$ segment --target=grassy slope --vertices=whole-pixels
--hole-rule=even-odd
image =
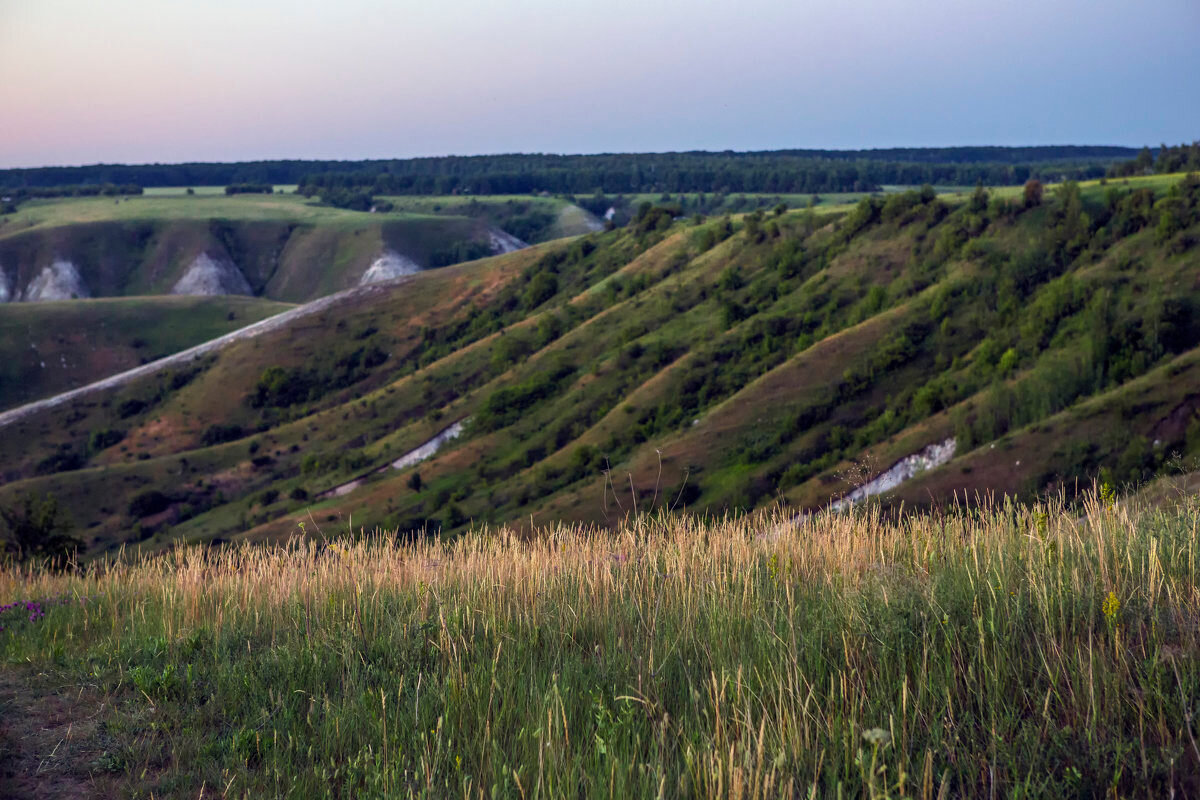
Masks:
[[[544,198],[490,198],[471,204],[459,198],[394,198],[398,207],[389,213],[368,214],[327,207],[295,194],[223,196],[200,193],[194,196],[160,194],[125,198],[70,198],[28,202],[13,214],[0,218],[0,267],[15,287],[25,286],[51,259],[66,258],[76,263],[94,296],[167,293],[197,254],[207,252],[229,256],[242,270],[256,293],[293,303],[308,300],[355,285],[370,263],[389,248],[425,267],[447,263],[465,249],[487,249],[489,226],[519,228],[532,241],[586,232],[585,227],[559,225],[557,214],[572,207],[559,200]]]
[[[403,797],[981,797],[1195,796],[1200,769],[1191,704],[1200,691],[1196,529],[1200,516],[1194,500],[1159,511],[1092,501],[1082,514],[1056,507],[998,506],[976,514],[910,515],[897,524],[874,514],[828,515],[779,536],[773,519],[641,519],[608,535],[559,526],[525,542],[502,530],[470,533],[452,543],[379,540],[323,546],[310,540],[284,548],[181,549],[145,563],[96,564],[82,574],[52,575],[0,568],[0,602],[41,601],[31,621],[25,604],[0,615],[0,702],[13,711],[0,721],[0,751],[13,753],[9,769],[49,787],[96,782],[115,795],[193,798],[218,785],[226,796]]]
[[[240,297],[141,297],[0,305],[0,409],[8,408],[79,387],[124,370],[182,350],[273,315],[289,307],[285,304],[256,298]]]
[[[476,519],[514,522],[563,519],[611,521],[630,508],[677,502],[695,508],[754,507],[778,499],[808,509],[844,492],[855,459],[872,474],[935,440],[957,436],[961,458],[907,486],[898,496],[911,504],[982,489],[1028,492],[1108,471],[1116,481],[1161,468],[1167,454],[1195,449],[1192,416],[1195,287],[1193,229],[1159,241],[1152,217],[1115,232],[1105,221],[1105,187],[1084,187],[1074,223],[1058,198],[1031,210],[973,213],[909,199],[877,219],[797,212],[764,221],[760,237],[744,229],[714,244],[722,220],[645,232],[631,228],[429,273],[288,330],[231,348],[172,390],[169,376],[27,420],[5,431],[6,496],[31,488],[61,495],[97,550],[144,537],[151,548],[178,538],[285,537],[305,523],[413,528]],[[411,490],[411,471],[376,475],[348,496],[316,501],[318,494],[389,462],[457,419],[477,418],[467,435],[421,466],[422,490]],[[265,368],[275,365],[317,386],[305,401],[258,409],[247,402]],[[131,498],[149,490],[169,495],[169,510],[137,521],[127,511]],[[67,451],[87,457],[84,471],[33,477],[39,466]],[[114,427],[128,434],[119,447],[81,454],[90,431]],[[212,425],[240,425],[241,439],[204,448],[200,439]],[[389,358],[340,382],[348,362],[373,348]],[[145,412],[121,421],[114,410],[128,397],[154,401]],[[1093,441],[1096,428],[1112,429],[1118,419],[1126,441]],[[1079,422],[1091,403],[1106,409],[1092,428]],[[533,290],[552,276],[558,291],[547,299]],[[1090,225],[1087,236],[1063,239],[1071,225]],[[992,443],[1019,455],[992,459]],[[1127,401],[1133,390],[1155,400]]]

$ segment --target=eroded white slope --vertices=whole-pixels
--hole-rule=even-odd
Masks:
[[[412,260],[392,250],[386,250],[369,266],[360,279],[359,286],[393,279],[414,274],[421,271],[420,266]]]
[[[37,302],[87,298],[91,295],[78,270],[72,262],[65,259],[56,259],[48,266],[44,267],[40,273],[29,283],[20,299],[30,302]]]
[[[203,253],[195,258],[185,273],[172,288],[172,294],[181,295],[211,296],[234,295],[253,295],[251,286],[239,268],[228,258],[211,256],[207,253]]]

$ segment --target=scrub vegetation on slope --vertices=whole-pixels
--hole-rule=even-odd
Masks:
[[[663,505],[713,512],[781,504],[799,513],[819,509],[931,446],[954,440],[952,459],[906,477],[882,501],[927,507],[989,491],[1031,498],[1103,480],[1114,485],[1146,479],[1200,453],[1200,333],[1195,265],[1200,231],[1200,181],[1183,175],[975,193],[946,198],[926,189],[865,198],[849,209],[782,210],[716,218],[682,217],[675,207],[642,205],[627,227],[409,276],[403,284],[347,299],[256,339],[238,342],[182,368],[22,418],[4,429],[2,502],[28,492],[58,495],[94,553],[135,541],[149,550],[185,540],[284,539],[305,521],[419,533],[462,531],[473,521],[527,525],[560,520],[613,524],[625,513]],[[455,422],[470,419],[462,434],[419,465],[380,471]],[[123,438],[106,449],[88,447],[94,432],[116,430]],[[352,492],[330,491],[365,476]]]

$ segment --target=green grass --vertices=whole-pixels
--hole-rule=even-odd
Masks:
[[[1158,510],[1092,499],[1082,519],[1058,507],[1002,505],[971,513],[886,520],[871,513],[824,516],[780,533],[775,519],[639,519],[610,534],[554,527],[525,542],[502,530],[477,530],[455,541],[406,544],[378,538],[321,547],[306,540],[275,548],[180,549],[148,562],[95,564],[77,576],[0,570],[0,602],[55,599],[33,623],[19,609],[2,617],[0,667],[27,687],[17,728],[38,729],[62,698],[87,698],[77,713],[102,720],[98,734],[78,734],[65,751],[95,753],[91,763],[49,758],[53,740],[31,756],[52,777],[100,772],[132,796],[192,797],[218,786],[228,797],[941,797],[1190,796],[1199,789],[1200,760],[1191,705],[1200,689],[1195,501]]]
[[[162,297],[116,298],[39,303],[13,303],[0,306],[0,410],[68,390],[185,349],[288,309],[290,305],[251,297]]]
[[[29,201],[21,205],[16,213],[4,217],[0,229],[0,237],[37,228],[96,222],[160,221],[226,219],[241,221],[291,221],[315,224],[359,226],[367,222],[428,216],[399,212],[372,215],[320,205],[318,201],[294,194],[257,195],[253,194],[233,195],[199,193],[195,196],[154,194],[119,198],[101,197],[67,198]]]

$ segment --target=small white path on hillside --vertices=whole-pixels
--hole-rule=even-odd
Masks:
[[[401,470],[425,460],[436,454],[444,444],[456,438],[461,434],[468,419],[464,418],[443,430],[426,442],[410,451],[391,463],[364,474],[346,483],[336,486],[317,495],[315,499],[319,500],[346,495],[363,485],[370,476],[392,470]]]
[[[392,469],[400,470],[420,462],[434,455],[445,443],[458,437],[463,432],[466,419],[456,422],[442,431],[422,445],[412,450],[391,464]]]
[[[900,460],[875,478],[838,500],[830,503],[825,510],[833,512],[847,510],[868,497],[885,493],[923,472],[943,465],[952,458],[956,450],[956,439],[949,438],[939,443],[933,443],[919,451]],[[787,531],[797,527],[818,512],[801,513],[778,525],[759,537],[764,540],[774,540]]]
[[[942,442],[931,444],[922,450],[902,459],[875,478],[829,506],[830,510],[837,511],[851,506],[871,496],[882,494],[891,490],[920,473],[941,466],[952,458],[956,450],[956,440],[951,437]]]
[[[294,308],[175,354],[73,390],[11,409],[0,413],[0,429],[40,411],[52,408],[93,393],[118,387],[138,378],[153,374],[167,368],[185,364],[240,340],[249,339],[278,329],[300,318],[324,311],[344,301],[376,293],[410,280],[406,277],[393,281],[345,290]]]

